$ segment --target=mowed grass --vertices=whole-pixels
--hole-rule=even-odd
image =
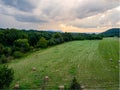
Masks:
[[[49,76],[49,82],[47,82],[46,87],[47,90],[57,90],[58,86],[60,85],[64,85],[68,88],[74,76],[75,76],[80,84],[85,86],[87,90],[91,89],[91,90],[95,89],[108,90],[118,90],[119,82],[119,62],[118,64],[119,58],[119,40],[116,38],[106,38],[103,40],[94,40],[76,41],[65,43],[60,45],[54,46],[50,48],[38,51],[35,52],[24,58],[20,59],[17,60],[9,64],[9,67],[13,68],[15,72],[15,78],[10,88],[13,88],[16,83],[19,82],[21,90],[22,89],[40,89],[43,85],[43,79],[45,76]],[[36,70],[37,71],[32,71],[33,66],[34,68],[35,66]]]

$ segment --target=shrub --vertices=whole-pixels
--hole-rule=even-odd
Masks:
[[[56,33],[53,35],[53,39],[54,38],[56,43],[59,44],[64,42],[63,38],[61,34],[62,33]]]
[[[5,54],[1,55],[0,59],[0,63],[3,63],[1,64],[6,63],[7,63],[7,59],[5,55],[3,55]]]
[[[6,56],[10,56],[12,52],[12,49],[9,47],[5,47],[4,49],[4,53]]]
[[[50,39],[48,44],[51,46],[56,44],[55,40],[56,39],[52,38]]]
[[[10,84],[13,80],[14,75],[14,71],[13,70],[8,68],[9,67],[5,65],[1,65],[0,68],[0,89],[6,88],[10,86]]]
[[[16,50],[24,52],[26,52],[30,50],[30,46],[28,42],[28,39],[17,39],[19,40],[15,40],[14,43],[15,46],[14,46]]]
[[[23,53],[19,51],[15,51],[13,54],[13,55],[15,58],[19,58],[23,57]]]
[[[43,37],[41,37],[37,44],[37,47],[46,48],[48,43],[48,41]]]
[[[70,90],[82,90],[81,86],[80,85],[77,81],[75,77],[74,77],[70,86]]]
[[[0,42],[0,54],[2,54],[4,49],[4,47]]]

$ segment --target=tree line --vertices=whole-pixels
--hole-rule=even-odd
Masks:
[[[38,50],[40,48],[47,48],[47,47],[59,44],[66,42],[72,41],[75,40],[100,40],[102,39],[101,35],[94,34],[78,33],[70,33],[64,32],[66,33],[60,32],[45,31],[29,30],[21,30],[12,28],[10,29],[4,29],[0,28],[0,63],[6,63],[15,58],[19,58],[24,56],[24,54],[31,51]]]

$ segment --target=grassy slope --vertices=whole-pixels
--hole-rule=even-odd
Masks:
[[[22,88],[40,88],[42,85],[43,77],[47,75],[48,77],[49,75],[50,79],[47,85],[49,85],[48,88],[53,90],[54,87],[54,89],[56,88],[60,85],[66,85],[67,88],[73,77],[76,76],[79,82],[83,85],[87,86],[88,90],[89,88],[102,87],[107,87],[105,88],[111,90],[114,88],[119,88],[115,86],[118,86],[118,58],[119,60],[118,53],[118,40],[109,38],[110,39],[105,39],[101,41],[93,40],[95,41],[77,41],[71,42],[56,46],[47,49],[42,51],[38,51],[16,62],[13,62],[8,65],[13,68],[15,71],[15,79],[11,86],[12,88],[14,84],[19,81],[21,89]],[[32,67],[36,67],[37,71],[35,72],[31,71]],[[113,61],[108,60],[112,57]]]

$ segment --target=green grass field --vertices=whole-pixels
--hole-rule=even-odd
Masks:
[[[101,90],[118,90],[119,82],[119,42],[118,38],[106,38],[102,40],[95,40],[75,41],[66,43],[42,50],[34,52],[26,57],[17,60],[10,63],[9,62],[9,67],[13,68],[15,72],[15,78],[10,88],[14,88],[13,87],[18,81],[21,89],[29,89],[27,88],[36,89],[40,89],[43,85],[43,79],[45,76],[49,76],[49,81],[46,85],[46,89],[49,90],[55,90],[57,89],[59,85],[64,85],[68,88],[74,76],[75,76],[80,84],[85,86],[87,90],[94,90],[92,89]],[[37,71],[32,71],[33,66],[34,68],[35,66],[36,70]]]

